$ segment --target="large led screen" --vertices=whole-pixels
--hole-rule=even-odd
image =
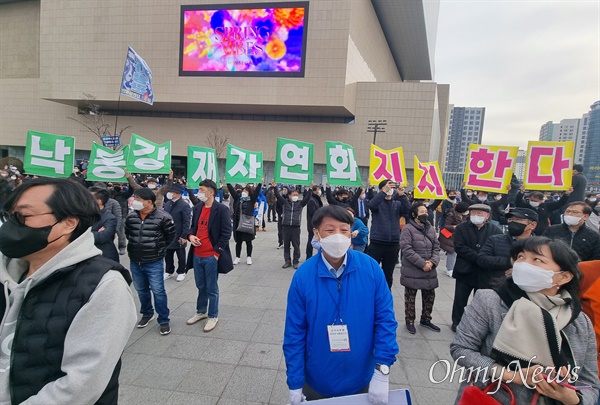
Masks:
[[[306,40],[306,23],[308,15],[308,2],[273,3],[197,6],[184,5],[181,9],[180,75],[185,76],[261,76],[300,77],[304,76],[304,67]]]

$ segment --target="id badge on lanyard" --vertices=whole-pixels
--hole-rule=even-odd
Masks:
[[[350,350],[349,335],[347,325],[343,324],[337,325],[333,324],[327,326],[330,349],[331,352],[349,352]]]

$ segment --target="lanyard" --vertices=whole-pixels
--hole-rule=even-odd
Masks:
[[[330,288],[328,288],[328,291],[335,304],[336,304],[337,314],[333,321],[332,325],[335,325],[339,318],[340,325],[341,324],[343,324],[342,314],[341,307],[342,294],[341,285],[341,275],[340,278],[336,278],[336,279],[338,283],[338,295],[337,300],[335,297]]]

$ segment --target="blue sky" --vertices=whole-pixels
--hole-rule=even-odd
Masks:
[[[436,82],[450,84],[450,103],[462,107],[487,107],[482,142],[486,144],[526,146],[528,140],[538,140],[540,126],[548,121],[557,122],[565,118],[579,118],[588,111],[591,104],[600,99],[600,0],[528,1],[481,0],[469,1],[441,0],[435,60]]]

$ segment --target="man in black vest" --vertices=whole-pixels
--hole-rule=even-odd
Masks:
[[[120,358],[136,320],[134,301],[128,285],[131,281],[128,271],[117,263],[101,256],[101,251],[95,247],[90,226],[100,219],[98,206],[94,198],[81,184],[65,179],[37,178],[20,185],[9,197],[1,216],[0,239],[0,282],[5,290],[0,295],[0,315],[2,319],[0,336],[0,403],[78,404],[85,403],[117,403]]]
[[[191,221],[191,208],[188,203],[181,198],[183,190],[182,186],[178,184],[174,184],[168,189],[167,196],[168,200],[165,206],[164,210],[172,216],[176,230],[176,238],[167,248],[165,259],[166,268],[164,278],[165,280],[173,276],[175,269],[173,254],[177,256],[177,281],[180,282],[184,280],[186,275],[186,260],[185,251],[187,244],[187,238]]]
[[[307,207],[307,226],[308,236],[306,248],[306,260],[312,257],[313,253],[312,239],[314,233],[312,223],[313,214],[320,208],[324,205],[321,198],[321,186],[313,185],[310,192],[311,195],[306,207]]]

